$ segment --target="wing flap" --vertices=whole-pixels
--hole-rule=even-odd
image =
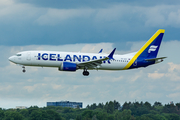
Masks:
[[[94,60],[81,63],[76,64],[81,67],[85,67],[83,66],[90,67],[95,67],[102,64],[102,62],[109,59],[110,58],[106,57],[105,58]]]

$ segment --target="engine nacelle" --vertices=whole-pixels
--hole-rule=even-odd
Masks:
[[[77,65],[74,63],[67,62],[63,62],[59,68],[59,71],[76,71],[77,69]]]

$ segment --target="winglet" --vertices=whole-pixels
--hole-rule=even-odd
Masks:
[[[98,52],[101,53],[102,53],[103,49],[102,49]]]
[[[115,47],[114,50],[109,54],[108,58],[110,59],[114,59],[113,56],[116,49]]]

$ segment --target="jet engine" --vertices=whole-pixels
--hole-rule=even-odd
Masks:
[[[77,65],[74,63],[67,62],[63,62],[59,68],[59,71],[76,71],[77,69]]]

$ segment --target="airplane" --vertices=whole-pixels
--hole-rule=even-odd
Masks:
[[[161,57],[157,58],[157,56],[160,46],[165,30],[163,29],[159,29],[145,44],[139,51],[127,54],[121,55],[114,54],[116,49],[116,47],[110,54],[102,53],[103,48],[98,52],[100,53],[92,53],[70,52],[48,51],[26,51],[20,52],[13,56],[9,57],[9,61],[13,62],[13,63],[21,65],[23,69],[22,71],[26,73],[25,66],[52,67],[58,68],[59,71],[75,71],[80,69],[83,70],[83,74],[84,76],[88,76],[89,74],[88,70],[125,70],[137,68],[142,67],[147,67],[147,66],[162,62],[166,57]]]

